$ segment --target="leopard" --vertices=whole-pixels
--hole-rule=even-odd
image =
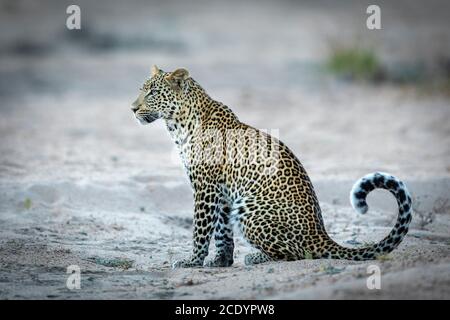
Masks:
[[[354,183],[350,193],[350,202],[354,209],[361,214],[368,212],[367,195],[375,189],[385,189],[395,197],[398,207],[396,223],[388,235],[375,244],[349,247],[339,244],[330,237],[326,230],[320,205],[310,178],[300,161],[286,145],[274,135],[241,122],[228,106],[212,98],[190,75],[188,69],[180,68],[168,73],[153,65],[149,77],[145,81],[131,107],[135,117],[141,124],[146,125],[160,119],[164,122],[171,138],[175,144],[192,188],[194,205],[192,248],[190,255],[173,263],[173,268],[214,267],[228,267],[234,264],[234,238],[239,234],[255,251],[244,256],[244,265],[252,265],[274,261],[291,261],[305,259],[342,259],[360,261],[376,259],[393,251],[405,239],[412,217],[412,203],[411,194],[403,181],[388,173],[375,171],[364,176]],[[212,238],[215,245],[215,256],[207,259]]]

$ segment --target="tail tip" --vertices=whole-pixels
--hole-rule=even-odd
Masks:
[[[392,175],[384,172],[378,171],[373,173],[368,174],[361,178],[354,184],[350,193],[350,200],[353,207],[358,213],[363,214],[367,213],[369,208],[367,204],[366,199],[367,195],[373,190],[377,188],[381,188],[386,189],[397,192],[397,189],[403,189],[403,199],[409,194],[407,190],[402,181],[401,181]]]
[[[354,206],[354,209],[360,214],[365,214],[367,213],[369,208],[368,205],[365,205],[361,206]]]
[[[354,192],[351,196],[351,203],[353,208],[360,214],[365,214],[368,212],[369,208],[365,200],[366,199],[359,199],[355,197]]]
[[[352,206],[358,213],[363,214],[367,213],[369,208],[366,201],[367,192],[360,187],[361,183],[365,180],[359,179],[354,185],[350,193],[350,201]]]

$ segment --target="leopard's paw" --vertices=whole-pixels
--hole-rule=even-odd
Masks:
[[[188,258],[186,259],[178,260],[173,263],[172,266],[173,269],[178,268],[189,268],[202,267],[202,262],[194,259]]]
[[[224,255],[217,255],[214,259],[210,260],[205,263],[205,267],[228,267],[232,265],[233,263],[233,257],[228,256]]]
[[[255,253],[247,254],[244,259],[245,266],[246,265],[253,265],[267,262],[272,260],[270,257],[265,254],[261,252],[257,252]]]

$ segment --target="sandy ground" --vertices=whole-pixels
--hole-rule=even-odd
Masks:
[[[319,67],[329,40],[340,42],[361,37],[379,44],[386,61],[437,55],[448,50],[448,23],[432,5],[421,11],[409,1],[407,16],[399,6],[385,10],[386,30],[373,36],[358,25],[364,22],[364,4],[350,2],[338,8],[326,3],[308,2],[301,5],[285,1],[282,6],[272,2],[226,5],[195,5],[155,4],[150,11],[141,1],[125,7],[113,2],[105,7],[80,3],[86,15],[85,34],[74,36],[64,29],[65,6],[55,2],[41,8],[23,0],[22,5],[3,5],[0,22],[22,26],[1,32],[0,98],[0,299],[52,298],[57,299],[255,299],[333,299],[450,298],[450,101],[444,94],[423,92],[412,86],[353,84],[339,82],[323,73]],[[243,264],[243,256],[251,250],[238,238],[235,263],[231,268],[170,269],[171,262],[189,254],[191,238],[192,195],[179,159],[161,122],[142,128],[133,118],[129,106],[153,62],[168,70],[183,65],[217,99],[229,105],[243,121],[259,128],[273,130],[299,157],[308,171],[319,196],[327,229],[334,239],[347,246],[356,246],[380,240],[393,226],[396,214],[395,201],[385,192],[376,192],[368,198],[371,209],[366,216],[358,216],[349,206],[348,195],[353,182],[362,175],[377,170],[388,171],[404,180],[414,196],[414,216],[410,232],[399,248],[382,260],[363,262],[316,260],[271,263],[248,267]],[[78,265],[81,269],[81,290],[69,290],[66,286],[68,265]],[[369,265],[378,265],[381,271],[381,290],[369,290],[366,285]],[[421,41],[432,38],[444,40],[423,45]],[[412,20],[426,22],[410,26]]]

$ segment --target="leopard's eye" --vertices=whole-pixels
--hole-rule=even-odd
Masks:
[[[146,96],[152,95],[156,95],[159,91],[156,89],[152,89],[148,91],[147,91],[145,95]]]

